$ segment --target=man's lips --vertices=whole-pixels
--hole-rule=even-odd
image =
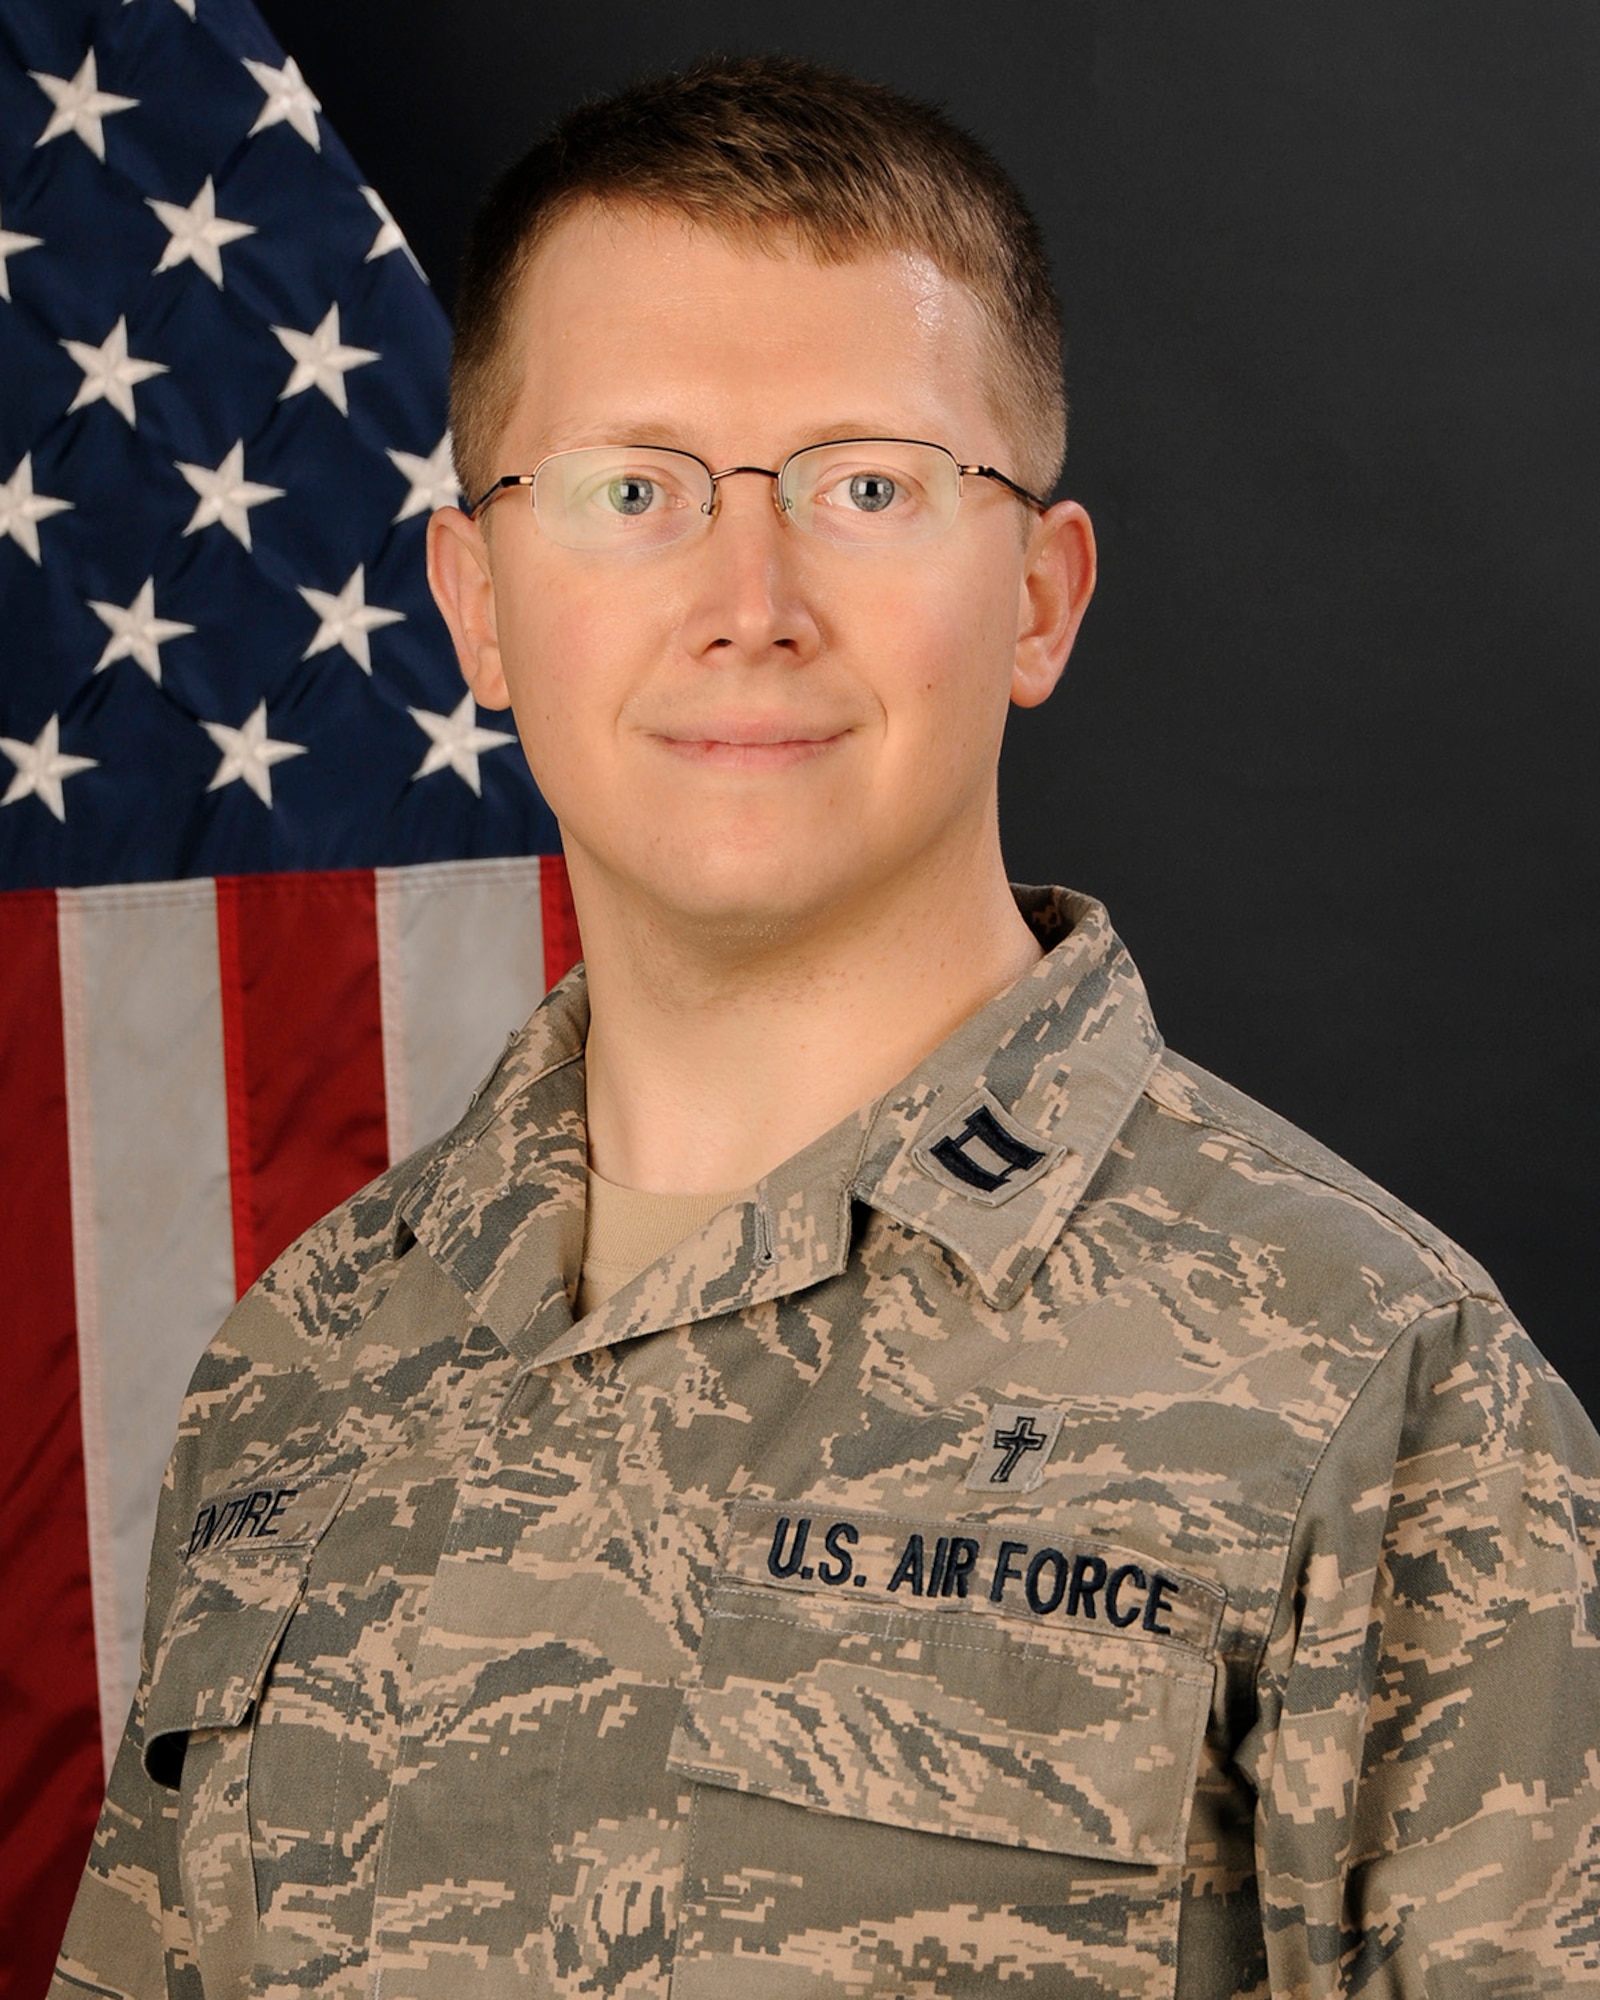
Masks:
[[[807,761],[825,753],[849,734],[848,726],[837,727],[790,718],[710,718],[690,723],[675,724],[652,732],[667,751],[686,760],[735,769],[764,770]]]

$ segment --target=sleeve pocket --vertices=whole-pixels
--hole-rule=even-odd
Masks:
[[[304,1548],[199,1556],[173,1602],[152,1661],[143,1746],[144,1767],[154,1783],[176,1793],[177,1868],[196,1967],[207,2000],[240,2000],[249,1991],[256,1950],[258,1903],[249,1797],[254,1714],[280,1643],[304,1591],[308,1558]]]
[[[267,1672],[304,1589],[308,1555],[301,1549],[240,1552],[199,1560],[174,1599],[152,1663],[142,1757],[149,1778],[171,1791],[179,1788],[188,1740],[192,1732],[235,1729],[246,1723],[261,1693]]]

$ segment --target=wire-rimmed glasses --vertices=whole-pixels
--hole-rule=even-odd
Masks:
[[[745,473],[772,480],[774,504],[796,527],[827,542],[862,549],[905,546],[944,532],[956,517],[966,476],[994,481],[1040,513],[1048,504],[994,467],[962,463],[946,448],[923,440],[843,439],[806,446],[790,454],[777,469],[740,465],[718,471],[691,452],[648,445],[596,446],[558,452],[543,459],[531,473],[504,475],[465,510],[474,518],[506,491],[527,489],[542,532],[561,546],[586,551],[646,552],[670,546],[709,524],[718,509],[721,481]]]

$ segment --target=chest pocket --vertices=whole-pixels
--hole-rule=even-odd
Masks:
[[[343,1485],[306,1489],[299,1519],[283,1519],[284,1535],[206,1543],[202,1529],[153,1652],[144,1724],[143,1763],[152,1782],[177,1794],[178,1865],[196,1961],[207,2000],[246,1992],[254,1961],[258,1911],[249,1806],[249,1780],[254,1718],[286,1630],[304,1595],[312,1548],[343,1495]]]
[[[1184,1839],[1214,1675],[1208,1658],[1186,1648],[1039,1628],[1005,1619],[905,1611],[725,1582],[716,1587],[698,1672],[671,1743],[671,1767],[696,1787],[673,2000],[739,2000],[782,1967],[784,2000],[827,1994],[966,1993],[1013,1980],[1041,1996],[1172,1994]]]

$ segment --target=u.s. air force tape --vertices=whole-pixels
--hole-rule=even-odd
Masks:
[[[1097,1541],[1055,1535],[1047,1523],[908,1519],[839,1508],[742,1502],[737,1505],[722,1574],[726,1581],[913,1609],[1017,1618],[1209,1650],[1215,1641],[1225,1600],[1222,1589],[1154,1557]]]

